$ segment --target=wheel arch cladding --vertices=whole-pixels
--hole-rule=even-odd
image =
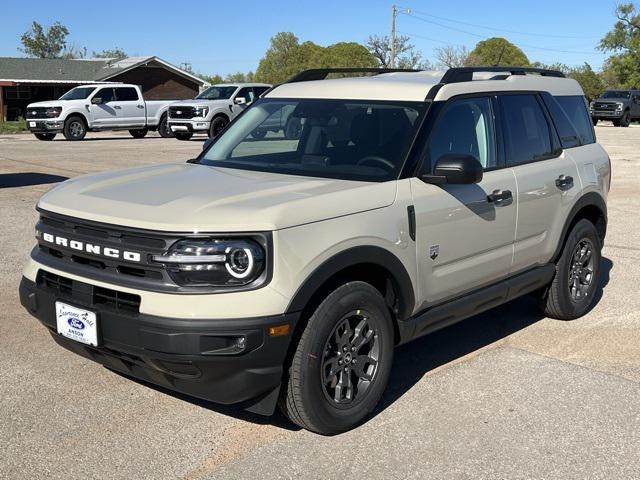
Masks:
[[[568,235],[576,223],[581,219],[586,219],[592,222],[596,228],[602,247],[606,235],[607,225],[607,210],[606,203],[602,196],[596,192],[588,192],[577,201],[570,212],[563,228],[561,239],[553,258],[556,262],[561,254]]]
[[[341,252],[328,259],[313,271],[305,280],[294,295],[287,308],[286,312],[302,312],[301,320],[308,317],[328,294],[339,286],[350,281],[360,280],[369,283],[381,293],[395,318],[394,328],[398,328],[397,321],[407,319],[413,311],[415,298],[411,279],[400,259],[384,248],[371,246],[362,246],[348,249]],[[304,321],[300,321],[298,327],[303,328]]]

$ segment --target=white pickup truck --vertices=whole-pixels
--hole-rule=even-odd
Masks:
[[[26,127],[41,141],[53,140],[57,133],[62,133],[67,140],[82,140],[88,131],[119,130],[127,130],[135,138],[143,138],[149,130],[157,130],[162,137],[172,137],[167,124],[167,108],[176,100],[145,101],[139,86],[124,84],[98,84],[74,87],[57,100],[33,103],[28,105],[26,113]]]
[[[250,104],[271,87],[271,85],[258,83],[238,83],[236,84],[223,84],[213,85],[202,92],[193,100],[189,100],[173,103],[169,109],[169,115],[168,123],[174,137],[180,140],[189,140],[194,133],[205,133],[211,138],[217,136],[226,126],[232,120]]]

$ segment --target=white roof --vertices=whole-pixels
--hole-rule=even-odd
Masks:
[[[277,87],[265,96],[269,98],[312,98],[378,100],[413,101],[424,101],[432,87],[440,83],[445,72],[429,71],[419,72],[395,72],[366,77],[360,77],[286,83]],[[533,75],[512,75],[503,80],[488,80],[499,74],[495,72],[488,74],[474,75],[474,81],[446,84],[441,87],[434,100],[443,101],[453,96],[468,93],[499,91],[546,91],[554,95],[584,95],[580,86],[574,79]]]

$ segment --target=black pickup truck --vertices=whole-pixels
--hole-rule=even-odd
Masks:
[[[611,120],[616,127],[628,127],[632,120],[640,120],[640,90],[608,90],[601,97],[591,102],[590,107],[590,111],[594,126],[600,120]]]

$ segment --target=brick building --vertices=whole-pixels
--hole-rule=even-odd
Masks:
[[[24,114],[27,105],[32,102],[56,99],[73,87],[85,84],[114,82],[135,84],[140,86],[146,99],[191,99],[205,87],[209,85],[206,81],[155,56],[148,57],[132,57],[121,60],[109,59],[47,59],[0,57],[0,117],[13,121]]]

